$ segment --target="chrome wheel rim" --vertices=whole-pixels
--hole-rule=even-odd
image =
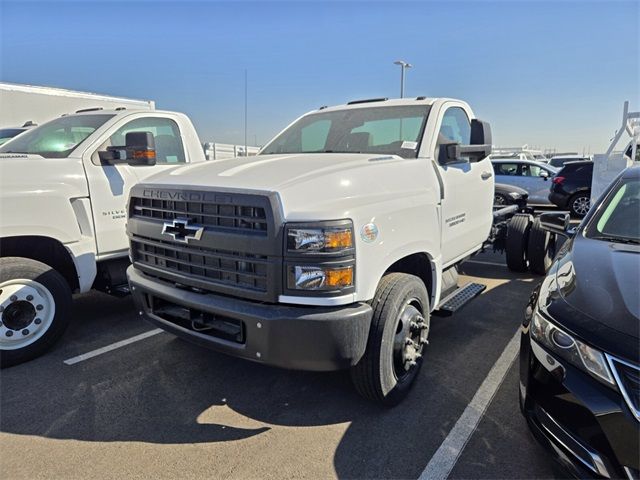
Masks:
[[[411,298],[404,306],[398,318],[396,325],[393,348],[393,371],[397,380],[400,381],[409,375],[422,359],[422,353],[424,346],[428,343],[429,321],[425,319],[420,310],[420,304],[416,298]]]
[[[577,214],[581,215],[585,215],[589,211],[590,205],[590,199],[586,197],[577,197],[573,202],[573,209]]]
[[[16,350],[32,344],[44,335],[53,322],[55,314],[55,301],[49,290],[40,283],[29,279],[11,279],[0,284],[0,350]]]

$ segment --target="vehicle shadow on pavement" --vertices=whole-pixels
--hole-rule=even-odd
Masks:
[[[394,409],[383,409],[360,398],[353,392],[347,372],[325,373],[285,371],[207,351],[163,333],[115,352],[71,366],[62,364],[57,353],[2,372],[0,429],[4,432],[49,438],[101,442],[131,441],[164,444],[185,444],[225,442],[249,439],[283,427],[313,427],[348,423],[338,444],[318,431],[319,442],[289,442],[288,448],[301,459],[324,443],[326,455],[332,455],[336,475],[340,478],[417,478],[455,423],[520,323],[527,299],[535,284],[528,275],[518,277],[499,267],[471,265],[465,268],[467,275],[481,275],[493,286],[453,318],[432,318],[430,345],[425,354],[425,364],[414,388],[404,403]],[[134,313],[126,313],[128,322],[140,321]],[[510,407],[518,414],[517,397]],[[503,445],[505,454],[517,446]]]

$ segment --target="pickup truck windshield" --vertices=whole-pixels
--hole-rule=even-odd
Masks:
[[[599,213],[595,215],[585,231],[585,236],[606,241],[625,243],[640,243],[640,223],[638,219],[640,215],[640,179],[631,179],[621,183],[604,204],[599,207]]]
[[[78,115],[61,117],[26,132],[0,148],[0,153],[13,153],[36,154],[46,158],[63,158],[68,156],[76,147],[80,143],[113,116],[109,114],[93,114],[91,115]]]
[[[325,153],[357,153],[392,154],[407,158],[416,158],[429,111],[429,106],[420,105],[410,106],[374,107],[355,108],[315,113],[305,116],[297,121],[278,136],[262,150],[260,154]]]

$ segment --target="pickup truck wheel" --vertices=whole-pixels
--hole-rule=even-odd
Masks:
[[[0,364],[2,368],[18,364],[32,359],[40,355],[50,348],[63,333],[69,321],[71,306],[71,291],[65,279],[56,271],[46,264],[30,259],[14,257],[0,258]]]
[[[556,250],[556,236],[548,231],[543,229],[539,219],[535,219],[532,225],[529,233],[527,254],[528,258],[530,271],[536,274],[545,275],[552,263]]]
[[[569,201],[569,208],[573,216],[581,218],[585,216],[588,212],[590,208],[590,195],[587,193],[578,193],[573,196]]]
[[[428,293],[423,282],[416,276],[400,273],[391,273],[384,276],[379,284],[372,302],[373,316],[365,355],[351,371],[352,380],[357,391],[364,397],[387,406],[396,405],[407,395],[423,362],[422,353],[427,341],[430,326]]]
[[[530,214],[516,214],[511,219],[508,225],[506,241],[506,259],[508,268],[513,271],[520,272],[526,272],[528,267],[527,250],[529,233],[533,218]]]

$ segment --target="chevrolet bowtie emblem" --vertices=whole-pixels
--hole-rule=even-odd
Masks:
[[[187,243],[192,240],[200,240],[205,228],[199,225],[189,224],[189,218],[177,218],[172,221],[168,221],[164,223],[162,233],[164,235],[170,235],[177,242]]]

